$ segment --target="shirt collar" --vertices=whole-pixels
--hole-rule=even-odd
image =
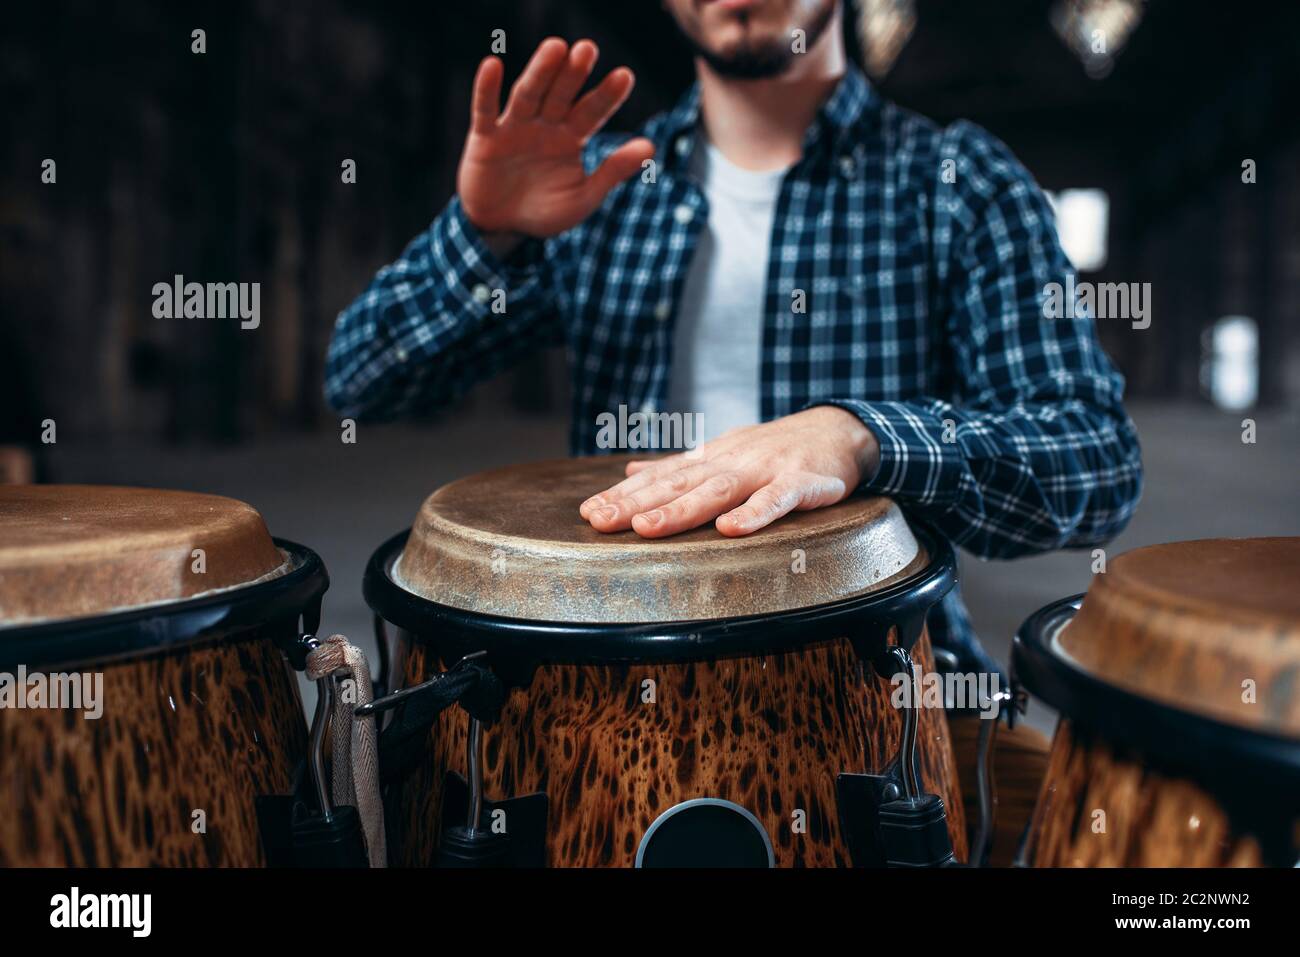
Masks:
[[[827,133],[832,141],[837,141],[861,122],[869,111],[879,107],[879,96],[861,70],[850,63],[845,74],[822,106],[805,136],[805,153]],[[700,108],[699,82],[693,84],[665,116],[660,146],[669,163],[688,160],[693,148],[694,133],[698,123]]]

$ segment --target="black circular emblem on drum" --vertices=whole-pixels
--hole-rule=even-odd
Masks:
[[[638,868],[685,868],[690,867],[731,868],[770,868],[775,865],[772,843],[761,823],[750,811],[732,802],[714,798],[698,798],[678,804],[661,814],[650,826],[640,842],[635,863]]]

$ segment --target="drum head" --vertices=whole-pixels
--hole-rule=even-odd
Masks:
[[[150,489],[89,486],[0,486],[0,627],[76,618],[185,599],[266,580],[288,571],[290,563],[273,542],[259,513],[246,504],[219,496]]]
[[[582,501],[622,480],[627,456],[549,461],[494,470],[454,482],[435,492],[424,504],[392,574],[396,583],[415,595],[452,608],[518,619],[582,623],[626,623],[717,619],[806,608],[870,593],[922,569],[928,560],[897,506],[885,498],[855,498],[821,510],[793,514],[748,537],[728,539],[710,525],[665,539],[645,540],[631,530],[606,535],[593,529],[577,512]]]
[[[1049,639],[1048,650],[1079,670],[1138,695],[1223,722],[1300,739],[1300,538],[1204,540],[1140,548],[1114,559],[1105,573],[1096,575],[1076,617]]]

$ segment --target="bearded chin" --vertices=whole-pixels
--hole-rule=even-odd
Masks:
[[[794,55],[788,44],[780,40],[767,44],[742,44],[733,50],[723,53],[710,50],[692,40],[695,51],[718,75],[735,79],[765,79],[779,76],[789,67]]]
[[[795,57],[791,37],[776,37],[764,42],[743,42],[735,48],[724,53],[708,49],[677,22],[679,32],[692,48],[694,53],[702,59],[720,76],[738,79],[765,79],[779,76],[789,68]],[[805,24],[807,49],[811,49],[818,41],[830,22],[841,0],[826,0],[814,14],[811,21]]]

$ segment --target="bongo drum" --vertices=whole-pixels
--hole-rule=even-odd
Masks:
[[[0,796],[0,866],[262,865],[276,862],[288,838],[287,801],[302,777],[308,739],[297,684],[287,662],[304,633],[315,632],[328,579],[317,555],[300,545],[271,538],[258,512],[243,503],[215,496],[149,489],[77,486],[0,487]]]
[[[406,689],[453,684],[472,665],[500,684],[497,706],[470,719],[456,708],[439,711],[409,772],[389,784],[387,810],[393,854],[405,865],[474,863],[473,841],[500,834],[502,848],[480,860],[526,866],[812,866],[946,863],[966,856],[962,808],[943,709],[895,708],[890,678],[909,653],[923,669],[932,667],[924,615],[955,583],[952,551],[942,539],[908,523],[894,502],[858,497],[825,509],[796,513],[746,538],[726,539],[709,526],[661,540],[595,532],[577,513],[582,500],[620,480],[627,456],[551,461],[490,471],[446,485],[424,502],[413,527],[377,549],[366,572],[365,597],[380,618],[398,628],[394,663]]]
[[[1048,605],[1025,622],[1013,645],[1014,681],[1061,712],[1042,789],[1021,852],[1021,862],[1039,866],[1294,866],[1300,856],[1300,689],[1300,537],[1181,542],[1138,549],[1113,560],[1107,572],[1095,576],[1088,593]]]

